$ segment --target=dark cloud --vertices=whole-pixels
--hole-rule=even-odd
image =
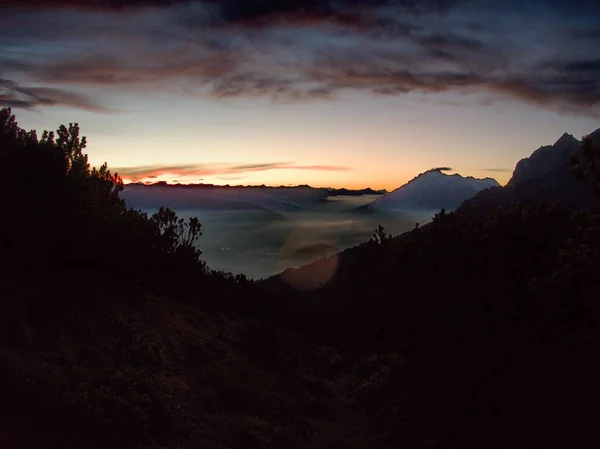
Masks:
[[[447,167],[436,167],[431,169],[430,171],[452,171],[454,170],[450,167],[449,167],[445,166]]]
[[[429,92],[440,92],[452,89],[473,87],[486,83],[485,79],[473,73],[449,72],[445,71],[437,72],[415,72],[408,70],[395,70],[371,68],[362,70],[356,69],[341,70],[334,67],[329,67],[315,72],[315,79],[326,83],[331,91],[347,89],[356,90],[366,90],[379,94],[391,95],[407,93],[414,91]]]
[[[183,3],[183,0],[21,0],[17,1],[6,0],[2,2],[4,6],[16,6],[24,8],[44,8],[51,9],[74,8],[88,10],[117,10],[131,8],[137,8],[151,6],[167,6],[178,3]]]
[[[179,61],[173,59],[155,63],[153,67],[106,59],[69,61],[46,64],[21,64],[21,70],[40,83],[64,85],[122,87],[137,85],[152,90],[176,81],[216,98],[269,97],[279,100],[328,99],[343,91],[366,91],[382,95],[400,95],[415,91],[428,93],[452,91],[471,91],[486,90],[565,111],[591,113],[600,105],[600,60],[573,61],[563,64],[551,63],[551,69],[511,75],[496,73],[484,66],[453,70],[440,69],[424,71],[385,67],[396,65],[405,66],[401,56],[396,59],[391,55],[360,56],[358,48],[355,57],[349,54],[340,58],[335,52],[326,58],[320,57],[315,63],[295,70],[262,71],[257,67],[248,72],[244,67],[245,60],[235,61],[227,54]],[[55,88],[24,88],[12,83],[2,85],[2,103],[29,108],[47,105],[64,105],[99,111],[107,110],[84,96]]]
[[[466,67],[458,70],[445,70],[441,67],[436,70],[394,69],[386,68],[385,64],[418,67],[424,66],[427,58],[422,55],[411,60],[411,56],[394,58],[392,53],[378,58],[377,52],[366,55],[359,54],[360,49],[356,49],[355,54],[348,53],[341,57],[334,53],[322,55],[311,75],[314,80],[326,84],[331,92],[347,89],[356,90],[367,90],[378,94],[397,95],[411,92],[478,91],[482,90],[510,96],[565,112],[597,116],[600,112],[600,60],[594,59],[573,60],[563,63],[552,61],[526,67],[498,67],[488,59],[497,53],[485,54],[480,59],[476,55],[465,63],[459,50],[466,49],[474,53],[486,48],[473,40],[453,39],[437,36],[418,40],[420,44],[431,39],[427,45],[433,46],[433,42],[440,41],[440,52],[444,48],[457,47],[447,53],[454,66]]]
[[[223,98],[245,96],[254,97],[271,96],[277,98],[282,96],[291,97],[299,94],[292,80],[276,78],[266,74],[244,73],[241,73],[226,77],[216,82],[212,87],[212,92],[215,96]]]
[[[192,78],[197,81],[219,79],[223,78],[234,72],[236,65],[229,55],[224,54],[187,56],[182,54],[174,53],[164,56],[163,60],[154,60],[148,55],[148,60],[127,61],[121,60],[117,57],[100,56],[88,57],[80,57],[76,59],[46,63],[17,61],[13,59],[0,60],[0,64],[5,70],[9,69],[18,70],[46,83],[63,83],[98,86],[107,85],[125,85],[149,83],[154,83],[175,78]]]
[[[595,56],[598,7],[592,2],[570,6],[566,0],[556,0],[549,9],[539,0],[525,8],[519,1],[495,2],[472,1],[360,0],[209,0],[194,2],[171,0],[37,1],[18,2],[21,8],[13,8],[12,18],[0,24],[0,76],[39,86],[35,88],[2,87],[2,102],[24,107],[62,104],[94,110],[103,110],[92,101],[72,92],[77,88],[125,89],[150,94],[156,91],[212,96],[216,98],[265,97],[286,101],[332,98],[345,91],[361,91],[384,95],[400,95],[412,92],[491,92],[498,96],[508,96],[564,112],[597,115],[600,107],[600,62]]]
[[[298,0],[214,0],[209,2],[218,6],[223,20],[227,23],[239,23],[252,26],[266,26],[274,24],[291,24],[307,25],[325,22],[333,23],[346,27],[354,28],[372,32],[392,32],[398,35],[406,33],[409,29],[406,25],[402,25],[388,17],[382,17],[377,14],[382,9],[391,7],[406,14],[420,15],[428,13],[447,11],[460,0]]]
[[[422,29],[420,25],[414,24],[410,24],[396,18],[390,17],[377,17],[379,18],[369,20],[363,17],[363,25],[361,30],[365,35],[371,38],[388,40],[398,38],[407,38]]]
[[[477,52],[483,50],[485,47],[481,42],[474,39],[462,37],[450,34],[435,34],[422,37],[418,39],[419,43],[426,48],[433,50],[453,52],[459,52],[463,51],[472,52]]]
[[[600,78],[600,59],[595,59],[591,60],[586,60],[573,62],[563,65],[562,69],[567,72],[592,72],[593,76]]]
[[[585,114],[592,116],[600,116],[600,78],[592,76],[584,78],[563,72],[553,75],[534,75],[506,78],[508,79],[489,80],[488,85],[491,90],[517,97],[523,100],[554,108],[562,112]]]
[[[583,75],[590,74],[594,76],[600,75],[600,59],[594,59],[564,60],[564,59],[552,61],[546,61],[538,66],[538,70],[545,72],[563,73]]]
[[[600,30],[597,27],[589,29],[579,29],[571,30],[569,34],[571,38],[580,39],[583,41],[588,41],[588,42],[592,41],[600,42]]]
[[[110,112],[110,110],[99,105],[83,95],[61,89],[42,87],[26,87],[9,80],[0,79],[0,105],[7,107],[11,107],[27,109],[32,109],[42,106],[66,106],[78,108],[96,112]]]
[[[227,23],[243,23],[264,25],[274,20],[286,20],[311,23],[328,20],[350,25],[356,25],[362,22],[363,15],[369,16],[374,9],[387,6],[400,7],[406,11],[415,14],[420,14],[433,11],[446,11],[460,0],[294,0],[205,0],[200,2],[192,2],[214,7],[219,12],[220,19]],[[163,7],[177,5],[190,5],[189,0],[18,0],[5,0],[2,4],[21,7],[55,9],[62,8],[71,8],[87,10],[119,10],[149,7]]]

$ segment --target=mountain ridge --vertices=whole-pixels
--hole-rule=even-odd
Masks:
[[[518,185],[533,179],[539,178],[559,168],[564,165],[570,155],[577,149],[581,142],[570,134],[565,133],[552,145],[546,145],[541,147],[536,150],[528,157],[522,159],[517,163],[512,176],[506,186]]]
[[[528,158],[521,159],[516,166],[511,179],[505,187],[496,188],[480,192],[472,198],[464,202],[458,209],[458,213],[467,214],[488,213],[498,207],[508,207],[517,203],[530,204],[536,201],[546,200],[552,203],[559,203],[563,206],[574,210],[598,203],[598,199],[593,197],[587,186],[577,180],[572,171],[569,160],[581,151],[581,142],[568,133],[564,133],[553,145],[543,146],[534,151]],[[600,141],[600,128],[588,135],[591,139]]]
[[[268,186],[264,184],[258,185],[233,185],[227,184],[223,185],[199,183],[193,183],[189,184],[177,183],[170,184],[165,181],[158,181],[153,183],[133,182],[124,184],[126,188],[140,186],[153,188],[154,187],[160,187],[177,189],[184,188],[226,190],[264,189],[273,190],[284,190],[305,189],[320,190],[328,192],[329,196],[346,195],[358,195],[381,194],[389,193],[386,189],[373,189],[369,187],[361,189],[357,189],[325,187],[316,187],[306,184],[301,184],[293,186],[290,185]]]

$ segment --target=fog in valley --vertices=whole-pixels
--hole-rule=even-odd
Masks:
[[[209,208],[172,207],[180,217],[198,216],[203,226],[203,234],[198,244],[203,252],[203,257],[211,269],[243,274],[256,279],[269,277],[288,268],[297,267],[361,243],[369,239],[377,226],[383,225],[387,233],[398,234],[414,228],[415,222],[425,223],[430,220],[437,211],[400,212],[360,211],[355,210],[377,199],[381,195],[364,195],[360,196],[337,196],[324,198],[320,201],[297,202],[295,206],[277,209],[233,209],[229,210]],[[142,202],[136,197],[125,196],[127,204],[133,207],[141,205],[140,209],[151,214],[159,207],[150,207],[147,201]]]

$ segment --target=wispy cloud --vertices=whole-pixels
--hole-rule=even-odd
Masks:
[[[4,79],[0,79],[0,105],[26,109],[33,109],[40,106],[66,106],[78,108],[96,112],[110,112],[110,109],[100,106],[88,97],[62,89],[45,87],[26,87],[12,81]]]
[[[476,170],[479,171],[491,172],[504,173],[509,173],[513,171],[512,169],[504,168],[480,168]]]
[[[113,171],[128,179],[133,180],[156,179],[161,176],[178,177],[178,178],[189,177],[218,176],[224,179],[237,179],[236,175],[273,170],[302,170],[325,171],[346,171],[351,170],[347,167],[323,165],[306,165],[287,162],[279,162],[275,163],[239,164],[203,164],[151,165],[113,168]]]
[[[218,179],[224,181],[231,181],[244,179],[247,177],[245,176],[219,176]]]

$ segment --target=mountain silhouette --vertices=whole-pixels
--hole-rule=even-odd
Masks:
[[[565,132],[553,145],[544,146],[533,152],[529,158],[522,159],[516,166],[512,177],[507,186],[494,188],[480,192],[471,199],[466,201],[456,211],[463,214],[471,214],[488,213],[499,207],[508,207],[517,203],[530,204],[537,201],[545,200],[553,204],[558,203],[570,209],[578,209],[599,202],[592,195],[587,186],[577,180],[572,171],[569,161],[572,156],[578,154],[581,142]],[[600,140],[600,129],[589,135],[594,139]]]
[[[600,128],[587,136],[591,139],[593,145],[600,145]]]
[[[464,201],[472,197],[482,190],[499,186],[498,182],[491,178],[479,179],[471,177],[464,177],[458,174],[450,175],[444,174],[441,169],[432,169],[419,175],[401,187],[365,206],[363,210],[393,211],[398,210],[433,210],[437,211],[441,209],[454,210]]]
[[[571,154],[577,149],[581,142],[570,134],[564,133],[556,142],[554,145],[544,146],[532,153],[530,157],[523,159],[517,163],[512,177],[507,186],[513,186],[522,185],[528,181],[543,177],[563,167]]]

